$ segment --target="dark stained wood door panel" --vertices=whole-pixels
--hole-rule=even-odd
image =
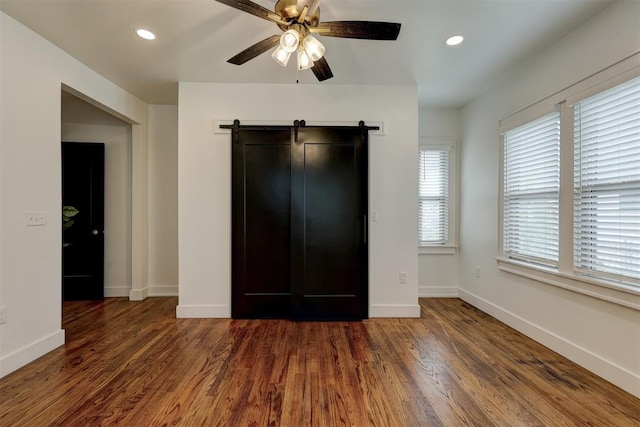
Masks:
[[[242,129],[240,142],[232,146],[233,173],[232,204],[233,208],[232,243],[233,268],[232,313],[235,318],[287,318],[290,312],[290,203],[291,172],[290,161],[290,131],[286,129]]]
[[[292,180],[292,280],[295,285],[292,289],[292,316],[297,319],[361,319],[367,317],[367,257],[365,236],[366,194],[366,147],[357,128],[305,128],[299,130],[298,139],[292,143]]]
[[[292,318],[302,320],[352,320],[366,318],[368,313],[367,246],[366,240],[367,170],[366,130],[363,137],[362,128],[286,127],[248,127],[235,129],[232,149],[232,317],[237,318]]]
[[[102,299],[104,295],[104,169],[105,149],[103,143],[86,143],[62,142],[62,206],[74,206],[79,212],[73,218],[73,226],[63,230],[62,266],[63,274],[62,280],[63,300],[81,300]]]

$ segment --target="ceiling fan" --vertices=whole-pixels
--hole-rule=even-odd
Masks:
[[[365,21],[343,21],[321,22],[320,17],[319,0],[278,0],[273,12],[249,0],[215,0],[226,5],[275,23],[284,32],[280,35],[274,35],[257,43],[242,51],[227,61],[232,64],[241,65],[250,60],[271,49],[275,48],[272,54],[273,59],[281,65],[286,66],[293,53],[297,51],[297,65],[299,70],[310,69],[319,81],[324,81],[334,76],[324,56],[325,48],[312,34],[335,37],[376,40],[396,40],[400,30],[401,24],[397,23]]]

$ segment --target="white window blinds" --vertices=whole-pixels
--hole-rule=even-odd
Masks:
[[[558,264],[559,179],[560,131],[559,113],[555,112],[517,128],[507,131],[504,135],[504,177],[503,200],[503,252],[506,257],[554,267]]]
[[[445,245],[448,241],[449,193],[448,189],[449,183],[449,150],[420,149],[419,158],[419,240],[421,245]]]
[[[582,274],[627,282],[631,279],[632,284],[640,285],[640,76],[623,84],[574,104],[574,146],[575,150],[574,179],[574,268]]]

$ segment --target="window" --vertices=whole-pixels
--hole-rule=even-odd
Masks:
[[[419,246],[451,246],[452,236],[450,225],[450,218],[452,202],[452,181],[451,176],[452,146],[440,144],[421,144],[419,154]]]
[[[640,67],[638,61],[640,54],[636,54],[500,121],[499,128],[503,144],[500,189],[501,216],[499,245],[498,268],[503,271],[640,310]]]
[[[554,112],[532,122],[508,131],[504,134],[503,217],[503,252],[506,257],[554,267],[558,265],[559,191],[560,179],[560,113]]]
[[[629,279],[640,281],[640,76],[625,83],[574,104],[574,268],[580,274],[625,282]]]

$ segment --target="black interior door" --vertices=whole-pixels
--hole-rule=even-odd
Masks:
[[[272,129],[240,129],[239,140],[232,146],[232,259],[232,317],[237,318],[288,318],[290,314],[290,294],[291,290],[290,271],[290,193],[291,181],[290,132],[288,128]]]
[[[103,299],[104,293],[104,143],[78,143],[62,142],[62,207],[71,206],[79,212],[71,218],[73,224],[67,228],[63,228],[63,300],[88,300]]]
[[[291,318],[303,320],[360,319],[367,317],[368,297],[366,225],[367,197],[367,166],[366,143],[360,128],[339,128],[241,127],[234,133],[232,153],[232,317],[237,318]]]
[[[367,247],[366,239],[367,185],[367,164],[366,145],[359,128],[300,128],[298,138],[292,144],[292,317],[298,319],[360,319],[368,317]]]

